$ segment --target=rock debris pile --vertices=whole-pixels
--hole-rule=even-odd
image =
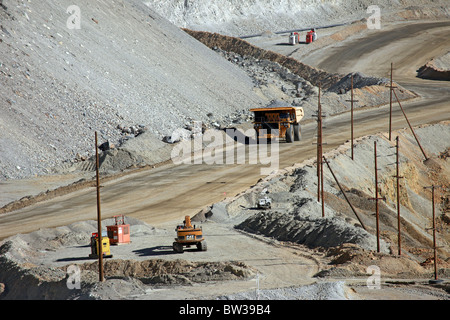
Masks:
[[[426,79],[441,80],[450,80],[450,52],[448,52],[442,56],[433,59],[423,66],[417,70],[418,77]]]
[[[448,132],[448,122],[442,124],[423,126],[414,130],[421,141],[427,141],[427,149],[430,159],[424,162],[418,146],[410,132],[403,130],[398,132],[402,147],[400,158],[400,173],[403,178],[401,184],[401,220],[403,251],[409,253],[402,257],[392,257],[398,248],[396,194],[393,163],[388,155],[379,159],[379,195],[387,200],[379,202],[380,228],[380,252],[377,253],[376,227],[374,195],[373,160],[373,145],[376,140],[379,154],[387,155],[392,153],[392,143],[382,135],[362,137],[355,146],[355,161],[348,156],[348,144],[326,156],[349,200],[356,210],[358,218],[350,208],[330,172],[324,167],[324,195],[325,201],[323,218],[321,203],[317,201],[317,171],[314,160],[309,160],[265,179],[249,190],[235,197],[216,204],[201,214],[198,218],[224,222],[229,218],[235,223],[235,227],[246,232],[272,238],[278,241],[293,242],[313,248],[325,248],[334,259],[339,268],[324,272],[321,276],[333,274],[357,272],[363,274],[363,266],[370,262],[370,252],[376,252],[372,260],[380,260],[384,272],[400,277],[412,277],[428,275],[432,270],[423,268],[432,253],[432,242],[431,235],[423,226],[430,225],[431,206],[430,195],[422,188],[424,184],[449,185],[448,177],[449,167],[444,155],[449,145],[445,142],[437,141],[433,144],[430,140],[439,132]],[[437,198],[440,198],[437,215],[441,231],[440,238],[441,248],[440,255],[444,257],[440,271],[444,276],[448,274],[449,262],[447,245],[449,233],[448,191],[443,190]],[[272,199],[271,209],[257,209],[257,201],[265,195]],[[364,223],[365,229],[361,226],[360,220]]]

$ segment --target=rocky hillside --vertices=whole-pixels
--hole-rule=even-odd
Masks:
[[[375,12],[367,10],[370,5],[377,5],[381,11],[382,19],[391,14],[400,19],[411,19],[435,17],[449,17],[447,1],[418,0],[410,0],[398,1],[380,0],[375,2],[370,0],[324,0],[320,1],[312,0],[295,1],[253,0],[231,0],[227,1],[213,0],[208,1],[202,0],[169,0],[165,1],[153,0],[144,0],[145,3],[177,26],[198,30],[216,32],[236,36],[259,34],[267,30],[275,32],[302,28],[317,27],[337,23],[349,22],[370,17]]]
[[[224,33],[240,34],[269,28],[268,22],[273,21],[275,30],[291,27],[299,27],[299,17],[308,17],[313,20],[301,19],[302,26],[318,21],[327,25],[336,19],[346,19],[345,10],[364,14],[369,1],[326,1],[319,6],[313,1],[294,2],[278,4],[275,11],[275,2],[265,0],[237,2],[167,1],[161,2],[134,0],[97,1],[94,6],[90,1],[82,0],[74,6],[69,0],[49,1],[2,0],[0,8],[0,98],[2,110],[0,121],[0,179],[16,179],[51,173],[55,167],[69,168],[94,155],[94,131],[98,131],[100,143],[108,141],[117,147],[146,131],[146,145],[160,145],[161,140],[173,141],[173,132],[187,133],[186,128],[192,127],[192,121],[199,121],[220,128],[240,119],[249,120],[248,108],[270,104],[276,98],[304,107],[307,115],[311,115],[316,106],[317,81],[335,90],[325,94],[322,101],[341,101],[333,104],[326,103],[332,114],[348,110],[348,77],[332,75],[305,65],[298,61],[251,46],[240,39],[219,35],[214,39],[210,33],[197,33],[194,38],[178,27],[185,26],[200,30],[218,30]],[[365,84],[356,93],[362,106],[375,106],[385,103],[387,88],[375,78],[376,83]],[[408,8],[409,13],[417,12],[417,17],[446,15],[446,9],[433,1],[432,12]],[[288,13],[297,13],[295,21],[281,18]],[[238,58],[230,62],[230,54],[236,54]],[[405,91],[404,100],[414,95]],[[230,32],[238,25],[240,32]],[[233,28],[218,28],[222,24]],[[90,164],[82,167],[92,168]]]
[[[208,113],[218,118],[245,108],[265,103],[264,99],[254,93],[251,79],[243,72],[160,16],[139,0],[98,2],[77,1],[78,15],[71,1],[41,1],[3,0],[0,9],[0,98],[2,111],[0,119],[0,178],[5,179],[26,177],[47,173],[49,169],[62,161],[71,161],[94,154],[94,131],[98,131],[100,142],[109,141],[116,144],[145,130],[149,131],[159,139],[193,120],[209,121]]]

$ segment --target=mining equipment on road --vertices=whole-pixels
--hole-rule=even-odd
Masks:
[[[184,220],[183,224],[178,225],[175,230],[177,233],[177,237],[175,238],[175,242],[173,242],[173,250],[178,253],[184,253],[184,247],[189,247],[195,245],[199,251],[207,251],[207,245],[205,240],[203,236],[202,227],[198,228],[192,225],[191,222],[190,216],[185,216],[185,220]]]
[[[266,196],[264,197],[263,197],[258,200],[257,207],[259,209],[271,209],[272,199]]]
[[[269,140],[277,138],[285,139],[286,143],[291,143],[294,141],[301,141],[301,132],[300,121],[304,116],[304,111],[302,107],[285,106],[287,107],[274,107],[254,108],[249,110],[254,113],[254,128],[256,132],[258,140],[261,139],[265,139]]]

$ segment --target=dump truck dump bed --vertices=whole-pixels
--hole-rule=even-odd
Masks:
[[[299,123],[302,118],[303,118],[304,114],[303,108],[301,107],[268,107],[266,108],[254,108],[249,111],[254,112],[255,116],[255,120],[256,122],[258,117],[260,120],[264,120],[260,118],[264,118],[267,114],[270,117],[271,114],[275,115],[276,114],[282,115],[285,114],[290,115],[290,117],[289,121],[293,122],[294,123]]]

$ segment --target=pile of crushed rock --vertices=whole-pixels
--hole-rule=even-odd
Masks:
[[[447,53],[430,61],[421,67],[417,71],[417,76],[426,79],[450,81],[450,52]]]
[[[208,122],[210,112],[218,119],[234,113],[249,105],[263,105],[268,101],[252,92],[252,82],[245,73],[229,63],[159,15],[139,0],[132,0],[121,3],[100,3],[94,8],[89,1],[83,0],[75,4],[81,9],[81,25],[79,29],[70,29],[68,8],[50,1],[27,2],[11,0],[3,0],[0,9],[2,54],[0,60],[0,98],[4,103],[0,127],[3,133],[0,143],[2,154],[0,161],[0,179],[16,179],[48,174],[52,168],[65,161],[69,163],[94,155],[94,131],[98,131],[100,144],[107,141],[117,146],[127,139],[133,139],[143,127],[159,140],[192,120]]]

